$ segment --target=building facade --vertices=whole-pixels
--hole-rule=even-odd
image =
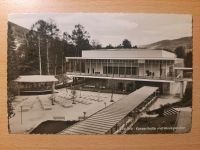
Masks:
[[[156,85],[158,82],[164,92],[169,94],[172,89],[170,89],[170,85],[176,82],[178,74],[176,72],[174,68],[178,66],[183,68],[183,59],[178,59],[174,53],[162,50],[137,49],[105,49],[107,50],[101,49],[103,50],[86,50],[82,51],[82,57],[66,57],[66,66],[67,74],[78,78],[95,79],[114,80],[120,84],[121,81],[130,81],[136,83],[147,85],[151,83]],[[142,84],[138,82],[143,82]]]

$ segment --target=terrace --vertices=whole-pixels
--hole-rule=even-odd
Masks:
[[[131,75],[125,75],[109,74],[92,74],[76,72],[68,72],[65,74],[72,76],[72,77],[85,78],[90,78],[107,79],[111,79],[124,80],[141,81],[147,81],[154,82],[152,81],[159,82],[174,82],[175,80],[179,80],[176,77],[172,76],[159,77],[151,76],[147,76]],[[179,79],[180,81],[180,78]]]

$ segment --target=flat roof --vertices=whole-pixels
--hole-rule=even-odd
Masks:
[[[163,50],[159,50],[145,49],[102,49],[100,50],[90,50],[82,51],[82,55],[83,59],[85,57],[103,58],[101,57],[108,58],[176,58],[176,55],[174,53]]]
[[[140,104],[158,89],[158,87],[143,86],[143,87],[133,92],[127,96],[105,108],[92,115],[88,118],[87,119],[77,123],[66,129],[59,133],[62,134],[104,134],[111,129],[111,128],[125,117],[132,111]]]
[[[50,75],[23,75],[25,76],[20,76],[16,79],[13,81],[18,82],[25,82],[29,83],[42,82],[55,82],[59,80],[54,77],[56,76]]]
[[[100,49],[98,50],[83,50],[82,53],[82,57],[74,57],[73,59],[109,59],[163,59],[172,60],[176,59],[176,55],[173,53],[168,51],[162,50],[144,49]],[[72,58],[68,57],[66,57],[70,59]]]
[[[97,59],[101,60],[102,59],[106,60],[104,59],[111,60],[177,60],[177,58],[162,58],[148,57],[149,58],[142,57],[138,58],[140,57],[130,58],[126,57],[128,58],[117,57],[116,58],[110,57],[101,57],[103,58],[95,57],[65,57],[66,59],[66,61],[71,59],[82,60],[88,60],[93,59],[93,60]]]

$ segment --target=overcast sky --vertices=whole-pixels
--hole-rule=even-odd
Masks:
[[[53,19],[57,25],[60,30],[60,35],[63,32],[67,32],[71,34],[75,24],[79,24],[83,25],[90,35],[92,39],[96,40],[104,46],[110,44],[114,46],[119,45],[123,39],[127,38],[131,41],[132,45],[140,45],[147,44],[158,41],[166,39],[174,39],[187,36],[192,36],[192,15],[163,14],[151,14],[133,13],[135,14],[127,13],[59,13],[44,13],[46,14],[40,13],[42,14],[13,14],[9,15],[9,19],[8,20],[19,25],[30,29],[31,25],[40,19],[46,20]]]

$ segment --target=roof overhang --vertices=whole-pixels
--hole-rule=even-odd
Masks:
[[[97,58],[91,57],[65,57],[66,61],[67,61],[71,59],[72,61],[72,59],[81,60],[92,60],[90,59],[95,60],[106,60],[104,59],[109,60],[176,60],[176,58],[164,58],[160,57],[162,58],[147,57],[138,57],[132,58],[134,57],[128,58],[119,57],[117,58],[109,58],[105,57],[107,58],[103,58],[95,57]]]
[[[81,78],[91,78],[100,79],[115,80],[121,80],[136,81],[140,81],[153,82],[168,83],[173,83],[176,81],[172,80],[165,80],[153,79],[149,79],[135,78],[130,78],[116,77],[111,77],[99,76],[95,76],[81,75],[72,75],[70,76]]]

